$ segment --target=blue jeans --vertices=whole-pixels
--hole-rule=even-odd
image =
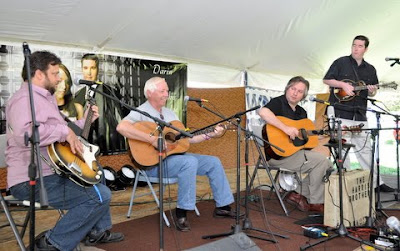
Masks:
[[[93,186],[89,187],[82,187],[67,179],[55,174],[44,177],[44,184],[47,191],[49,205],[54,208],[58,209],[69,210],[56,224],[55,227],[48,231],[46,234],[50,243],[60,250],[73,250],[86,235],[91,231],[104,232],[112,227],[109,204],[111,199],[111,191],[105,185],[101,184],[96,185],[98,192]],[[29,182],[24,182],[10,188],[11,194],[15,197],[21,200],[29,200],[30,189]],[[39,191],[40,181],[38,181],[36,187],[36,191],[35,195],[36,201],[39,201]]]
[[[213,156],[185,153],[186,154],[172,155],[163,160],[164,171],[163,174],[164,177],[178,178],[178,196],[177,207],[181,209],[190,210],[194,210],[196,201],[196,175],[207,176],[212,190],[214,199],[218,208],[233,203],[234,199],[223,167],[219,159],[219,158]],[[158,165],[146,172],[148,176],[158,177]]]

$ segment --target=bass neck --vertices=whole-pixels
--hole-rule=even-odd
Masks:
[[[92,99],[91,101],[90,99],[88,109],[89,109],[87,115],[84,125],[81,135],[81,137],[87,140],[89,135],[91,125],[92,121],[93,113],[94,113],[92,109],[93,103]]]

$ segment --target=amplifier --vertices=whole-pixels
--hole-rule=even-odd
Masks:
[[[370,170],[350,170],[352,171],[343,172],[342,178],[343,208],[343,222],[346,227],[355,226],[360,226],[365,225],[367,216],[369,216],[369,209],[370,201],[369,197],[370,179]],[[337,173],[329,177],[329,182],[325,183],[324,221],[324,225],[335,227],[339,226],[340,222],[339,174]],[[373,199],[372,204],[372,213],[375,213],[375,203]]]

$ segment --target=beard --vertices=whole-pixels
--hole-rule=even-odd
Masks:
[[[51,94],[52,95],[54,94],[56,90],[56,85],[58,84],[52,84],[50,80],[47,76],[46,74],[46,78],[45,89],[47,89]]]
[[[55,87],[51,86],[50,85],[47,89],[51,94],[52,95],[55,93],[56,89]]]

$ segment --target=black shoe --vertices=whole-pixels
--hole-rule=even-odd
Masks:
[[[380,192],[393,192],[396,190],[392,188],[385,184],[381,184],[379,187]],[[375,188],[375,192],[379,191],[378,190],[378,188]]]
[[[124,239],[124,235],[122,233],[116,232],[112,232],[108,230],[104,231],[106,232],[100,233],[92,233],[94,232],[89,233],[86,237],[85,244],[87,246],[93,246],[97,244],[104,243],[109,243],[122,241]]]
[[[215,208],[214,211],[213,216],[216,218],[236,218],[236,212],[235,212],[231,210],[226,210],[219,208]],[[241,213],[243,214],[239,215],[240,218],[244,216],[244,213]]]
[[[176,228],[180,231],[185,232],[190,231],[190,226],[189,222],[186,217],[182,217],[180,218],[176,218],[175,221]]]
[[[50,243],[49,243],[47,238],[45,235],[47,231],[40,233],[35,239],[35,251],[57,251],[59,250],[55,247]]]

